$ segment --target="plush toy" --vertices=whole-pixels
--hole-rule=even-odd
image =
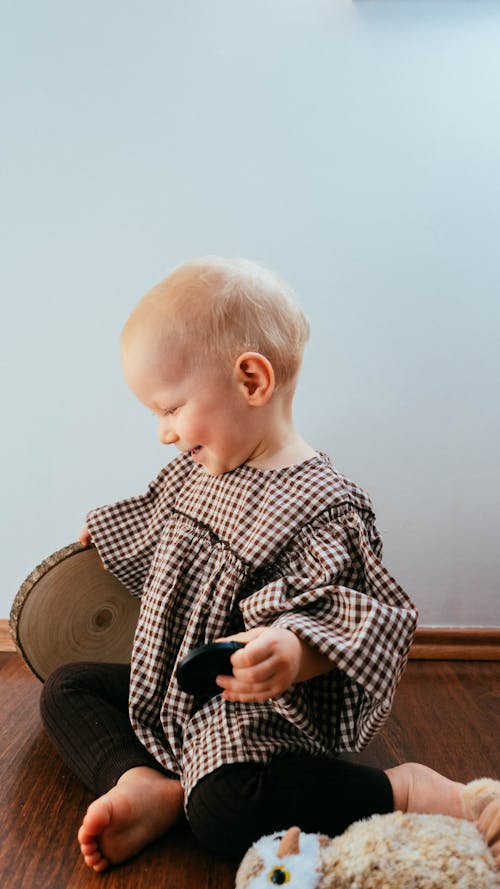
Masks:
[[[484,838],[472,822],[488,807],[492,820],[496,819],[500,810],[500,783],[489,779],[480,779],[466,785],[463,796],[465,820],[439,815],[393,813],[375,816],[352,824],[344,834],[333,839],[317,834],[304,834],[296,827],[261,838],[248,851],[242,861],[236,877],[236,889],[271,889],[275,886],[283,886],[287,889],[452,889],[499,889],[500,874]]]

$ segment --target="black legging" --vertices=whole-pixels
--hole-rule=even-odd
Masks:
[[[390,783],[384,771],[338,759],[300,755],[276,756],[269,764],[241,763],[223,766],[201,780],[190,794],[187,809],[188,819],[193,832],[202,844],[219,854],[240,857],[258,837],[296,824],[306,832],[319,832],[332,836],[342,833],[350,823],[377,813],[393,811],[393,797]],[[41,713],[45,728],[65,763],[93,793],[99,796],[108,791],[125,771],[136,766],[148,766],[176,779],[152,757],[135,736],[128,717],[129,668],[125,665],[85,663],[67,664],[56,670],[44,684],[41,699]]]

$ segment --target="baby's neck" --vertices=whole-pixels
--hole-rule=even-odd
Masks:
[[[274,449],[270,449],[262,454],[249,461],[247,465],[255,468],[266,469],[279,469],[302,463],[317,456],[317,452],[293,429],[292,434]]]

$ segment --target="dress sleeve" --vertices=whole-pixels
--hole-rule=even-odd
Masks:
[[[367,739],[388,715],[396,688],[405,666],[417,621],[417,612],[411,600],[381,562],[381,544],[372,517],[361,516],[357,510],[350,510],[345,515],[302,531],[288,553],[283,555],[280,576],[271,580],[239,603],[246,628],[265,625],[279,626],[291,630],[301,639],[331,660],[333,672],[293,687],[298,692],[275,699],[276,709],[296,723],[301,719],[304,724],[304,715],[296,712],[300,687],[310,685],[330,696],[341,709],[350,700],[344,733],[350,737],[342,749],[361,749],[367,741],[357,744],[354,737],[364,733]],[[319,712],[310,714],[311,719],[319,719]],[[333,729],[338,738],[339,728],[337,724]]]
[[[90,511],[87,516],[87,524],[92,540],[98,551],[105,568],[124,584],[133,595],[140,596],[149,570],[154,551],[177,494],[192,468],[192,462],[186,457],[182,456],[173,460],[162,469],[155,480],[150,483],[146,492]]]

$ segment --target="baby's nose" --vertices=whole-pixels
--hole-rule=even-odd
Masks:
[[[171,426],[164,423],[160,423],[158,431],[158,436],[161,443],[166,444],[172,444],[176,443],[179,439],[179,437]]]

